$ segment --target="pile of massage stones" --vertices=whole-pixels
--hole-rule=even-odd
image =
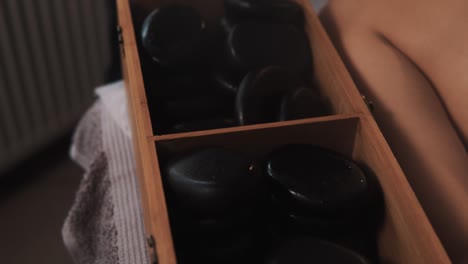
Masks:
[[[383,201],[381,193],[374,176],[365,167],[334,151],[306,144],[280,146],[263,157],[250,157],[246,154],[219,147],[204,148],[160,158],[163,179],[178,263],[266,263],[270,264],[333,263],[377,263],[376,235],[382,218]],[[224,15],[213,24],[196,9],[190,6],[177,4],[164,5],[154,11],[132,7],[142,70],[154,130],[157,135],[322,116],[331,113],[313,81],[312,56],[307,35],[304,30],[304,14],[301,6],[291,0],[224,0]]]
[[[163,162],[162,173],[178,263],[256,263],[281,264],[323,263],[360,264],[377,262],[376,235],[382,220],[382,195],[374,176],[350,159],[331,150],[307,144],[281,145],[263,157],[254,159],[242,153],[219,147],[202,148],[175,156]]]
[[[133,6],[134,20],[142,70],[155,134],[175,133],[271,122],[314,117],[327,115],[329,111],[313,81],[312,60],[308,37],[304,30],[304,14],[300,5],[290,0],[224,0],[224,16],[215,23],[210,23],[194,7],[177,4],[164,5],[156,10],[149,11]]]

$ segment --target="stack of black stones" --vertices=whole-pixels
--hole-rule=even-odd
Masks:
[[[336,152],[307,144],[280,146],[264,157],[253,157],[224,148],[210,147],[161,159],[165,189],[178,263],[292,263],[377,263],[376,235],[381,218],[382,197],[374,176],[350,159]],[[304,16],[301,6],[291,0],[224,0],[224,15],[214,26],[194,8],[186,5],[166,5],[151,11],[132,7],[136,32],[141,32],[138,42],[143,75],[154,129],[157,134],[174,133],[297,119],[327,115],[329,111],[313,81],[311,56],[308,37],[304,31]]]
[[[224,16],[213,25],[193,7],[184,5],[167,5],[154,10],[141,21],[136,21],[137,31],[141,33],[139,39],[142,69],[154,128],[157,134],[174,133],[305,118],[327,115],[328,111],[318,91],[313,83],[311,54],[307,35],[304,31],[304,16],[301,6],[290,0],[224,0]]]
[[[264,157],[252,158],[242,153],[219,147],[209,147],[178,155],[164,163],[163,177],[171,222],[178,259],[180,263],[266,263],[270,264],[335,263],[354,263],[352,264],[377,263],[376,236],[382,217],[383,203],[381,193],[373,175],[348,158],[331,150],[307,144],[297,144],[278,147]]]

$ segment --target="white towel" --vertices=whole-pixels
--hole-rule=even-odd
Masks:
[[[66,219],[62,232],[65,243],[76,264],[145,264],[149,263],[146,253],[145,237],[139,192],[137,182],[127,107],[127,101],[123,82],[117,82],[96,89],[99,99],[81,120],[75,132],[71,148],[71,157],[84,168],[86,172],[82,180],[74,202]]]

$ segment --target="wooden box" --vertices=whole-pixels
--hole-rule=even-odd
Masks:
[[[378,251],[383,263],[450,263],[447,255],[372,116],[365,102],[352,81],[349,74],[323,28],[308,0],[297,0],[303,6],[306,17],[306,30],[309,35],[315,72],[315,77],[322,91],[332,106],[333,115],[316,118],[245,126],[157,136],[153,133],[140,65],[131,14],[129,0],[117,0],[118,8],[118,17],[121,30],[121,51],[123,72],[128,94],[130,115],[132,120],[134,145],[146,231],[148,238],[148,251],[151,258],[157,257],[158,261],[163,264],[176,263],[176,258],[171,233],[158,159],[158,155],[173,153],[204,145],[217,146],[224,146],[257,155],[264,154],[276,146],[287,143],[312,143],[333,149],[367,165],[377,175],[384,194],[385,204],[385,215],[384,224],[378,236]],[[183,2],[200,7],[204,16],[221,9],[222,0],[172,0],[146,0],[148,6],[155,7],[163,3],[174,2]],[[156,241],[151,243],[151,237]]]

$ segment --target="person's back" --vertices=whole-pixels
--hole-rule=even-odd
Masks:
[[[468,1],[462,0],[437,1],[433,0],[333,0],[322,10],[321,18],[327,30],[346,63],[358,87],[375,105],[375,117],[414,189],[425,210],[454,262],[459,263],[468,262],[468,251],[464,249],[468,243],[468,162],[466,149],[468,139]]]

